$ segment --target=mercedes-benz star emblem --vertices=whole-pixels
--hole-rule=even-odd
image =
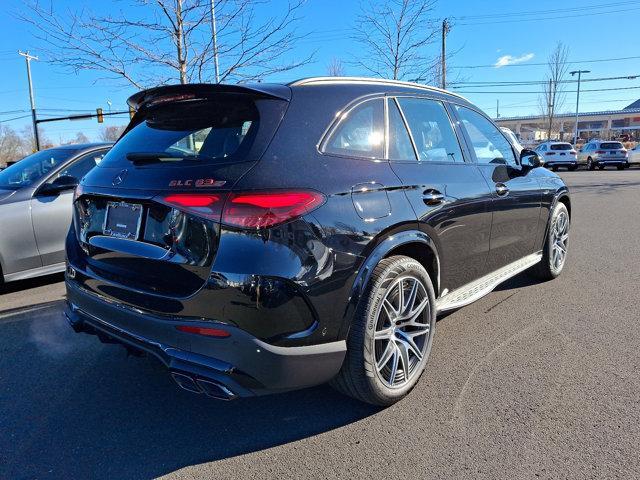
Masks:
[[[117,176],[113,179],[112,184],[113,185],[115,186],[121,184],[126,176],[127,172],[127,169],[124,169],[120,171]]]

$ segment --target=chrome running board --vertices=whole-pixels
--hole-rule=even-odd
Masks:
[[[468,284],[450,292],[440,297],[436,302],[436,309],[438,313],[462,307],[471,303],[479,299],[494,290],[496,286],[511,278],[541,261],[542,257],[542,252],[537,252],[505,266]]]

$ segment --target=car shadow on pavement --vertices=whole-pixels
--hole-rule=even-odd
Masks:
[[[376,413],[379,409],[345,397],[325,386],[264,397],[223,402],[180,390],[170,379],[164,368],[155,359],[127,357],[123,348],[115,345],[102,345],[95,337],[74,334],[63,319],[59,306],[24,315],[15,315],[0,322],[0,377],[2,385],[0,402],[0,478],[153,478],[187,466],[223,459],[280,445],[335,429]]]
[[[522,272],[501,284],[496,287],[493,291],[504,291],[522,288],[537,285],[541,283],[541,280],[537,279],[532,273],[526,271]]]
[[[24,280],[19,280],[7,283],[0,283],[0,295],[18,292],[24,290],[46,286],[46,285],[60,282],[64,280],[64,273],[53,274]]]

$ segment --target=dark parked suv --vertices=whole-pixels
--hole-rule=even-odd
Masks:
[[[75,330],[96,334],[102,341],[122,343],[131,351],[152,353],[166,364],[176,382],[185,389],[224,399],[297,389],[330,381],[339,390],[367,402],[386,406],[408,394],[426,367],[438,313],[467,305],[509,278],[531,267],[540,278],[552,279],[561,273],[566,259],[571,207],[568,191],[559,176],[540,167],[540,157],[529,149],[518,153],[492,121],[461,96],[420,85],[369,79],[315,78],[282,85],[193,85],[160,87],[138,93],[128,100],[137,112],[122,138],[85,179],[75,193],[75,218],[67,239],[67,317]]]

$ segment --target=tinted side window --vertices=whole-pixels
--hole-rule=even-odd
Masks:
[[[92,152],[84,155],[67,166],[56,175],[56,177],[65,176],[71,176],[80,180],[93,168],[98,165],[108,150],[100,150],[102,151]],[[55,179],[50,179],[51,181]]]
[[[390,160],[409,160],[416,161],[417,159],[410,137],[405,124],[395,100],[391,99],[388,101],[389,135],[389,150],[388,155]]]
[[[446,162],[463,162],[464,160],[458,141],[445,108],[441,102],[427,99],[415,98],[399,98],[398,101],[406,119],[417,150],[420,161]]]
[[[384,99],[373,99],[362,103],[345,114],[338,125],[331,133],[323,148],[323,152],[343,155],[370,158],[382,158],[384,154]]]
[[[486,118],[473,110],[459,106],[456,107],[466,131],[470,138],[478,163],[483,164],[508,164],[517,165],[516,159],[510,144],[498,129]]]

